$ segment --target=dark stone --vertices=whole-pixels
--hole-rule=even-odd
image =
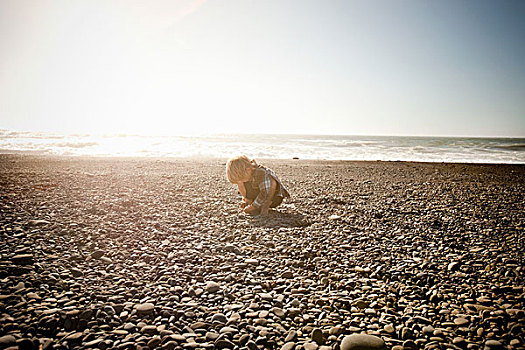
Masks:
[[[33,264],[34,260],[34,258],[32,254],[20,254],[12,257],[11,260],[14,264],[19,265],[26,265]]]

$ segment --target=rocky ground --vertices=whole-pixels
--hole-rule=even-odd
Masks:
[[[266,218],[252,217],[239,213],[237,192],[224,178],[224,160],[137,160],[60,158],[1,155],[0,166],[0,348],[41,349],[129,349],[144,348],[187,349],[256,348],[320,350],[339,349],[345,336],[358,333],[376,335],[391,349],[525,349],[524,229],[525,225],[525,166],[440,164],[382,162],[262,161],[275,170],[289,189],[293,197]]]

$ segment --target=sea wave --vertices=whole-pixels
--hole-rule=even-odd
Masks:
[[[18,131],[12,131],[4,129],[0,129],[0,139],[18,139],[22,138],[43,139],[64,139],[68,136],[64,135],[56,134],[40,132]]]
[[[91,147],[99,145],[99,143],[97,142],[65,142],[63,143],[57,143],[49,144],[49,146],[54,147],[74,148],[80,148]]]
[[[21,132],[2,129],[0,133],[0,153],[30,153],[75,156],[110,156],[153,157],[202,157],[225,158],[238,154],[246,154],[254,158],[364,160],[441,162],[472,163],[525,163],[525,138],[474,138],[426,137],[358,136],[318,135],[269,135],[225,134],[186,136],[118,135],[57,134],[37,132]]]
[[[508,145],[498,145],[493,147],[495,148],[507,150],[521,151],[525,152],[525,144],[510,144]]]

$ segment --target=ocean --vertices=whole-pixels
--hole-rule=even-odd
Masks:
[[[243,154],[256,159],[298,159],[397,161],[525,164],[525,138],[492,138],[377,136],[307,135],[268,135],[228,134],[184,136],[105,135],[73,134],[59,134],[36,132],[22,132],[6,130],[0,130],[0,153],[17,153],[70,156],[141,157],[167,157],[184,158],[188,157],[225,158],[235,155]]]

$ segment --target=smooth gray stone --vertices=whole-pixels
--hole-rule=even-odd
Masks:
[[[296,343],[294,342],[289,342],[285,343],[282,347],[281,350],[291,350],[295,349]]]
[[[10,345],[12,345],[16,343],[16,339],[14,336],[10,335],[7,335],[0,337],[0,344],[3,348],[4,346],[6,347]]]
[[[501,349],[503,348],[503,344],[500,342],[496,340],[488,340],[485,342],[485,346],[484,349],[491,349],[489,350],[496,349]]]
[[[386,346],[383,340],[376,336],[361,334],[354,334],[345,337],[342,341],[341,346],[341,350],[386,350]]]
[[[101,250],[97,250],[95,251],[91,254],[91,257],[94,259],[100,259],[105,253],[105,251]]]
[[[150,303],[144,303],[142,304],[137,304],[135,307],[136,311],[141,315],[145,314],[149,314],[153,313],[155,307],[154,304]]]
[[[212,321],[217,321],[225,324],[228,320],[226,316],[224,314],[220,313],[217,313],[212,316]]]
[[[296,331],[294,330],[290,330],[285,339],[285,343],[291,342],[295,342],[297,340],[298,336]]]
[[[213,293],[217,292],[220,288],[220,285],[218,283],[211,281],[206,283],[206,291],[209,293]]]

